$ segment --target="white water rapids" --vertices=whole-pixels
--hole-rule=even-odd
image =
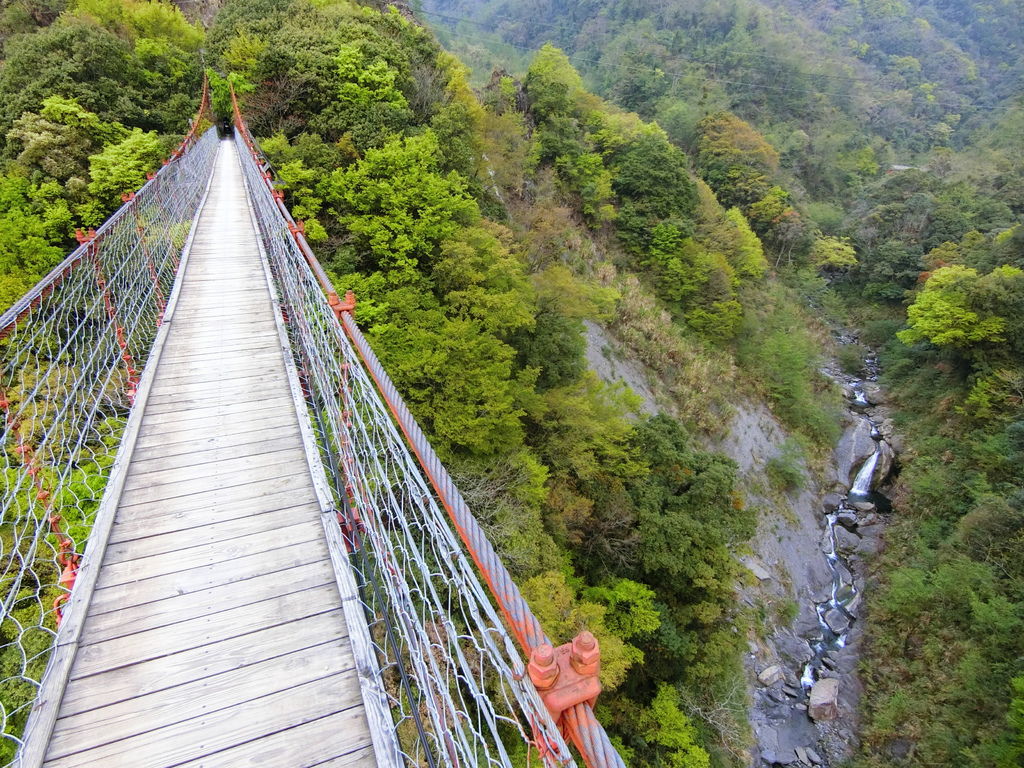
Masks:
[[[846,378],[851,394],[849,401],[852,409],[871,424],[873,437],[876,441],[875,449],[858,470],[849,493],[836,510],[826,514],[826,529],[823,550],[833,580],[828,599],[815,605],[821,635],[811,643],[813,657],[804,667],[801,677],[801,684],[806,689],[810,689],[818,677],[826,655],[845,646],[850,628],[856,620],[855,609],[860,600],[851,570],[837,551],[836,529],[842,516],[844,524],[858,513],[855,504],[879,499],[873,488],[883,446],[876,424],[862,411],[870,405],[865,393],[863,380]],[[875,378],[874,359],[865,362],[869,370],[868,380]]]

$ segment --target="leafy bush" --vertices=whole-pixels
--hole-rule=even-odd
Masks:
[[[803,450],[797,441],[790,439],[783,444],[777,454],[769,459],[765,465],[765,472],[773,488],[780,492],[787,492],[802,489],[806,483]]]

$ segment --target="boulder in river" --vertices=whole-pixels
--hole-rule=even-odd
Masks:
[[[877,384],[873,382],[865,382],[863,386],[863,390],[865,397],[869,404],[874,405],[880,405],[885,404],[887,398],[883,389]]]
[[[783,680],[785,676],[783,668],[779,665],[772,665],[761,671],[758,675],[758,681],[765,686],[771,686],[778,682]]]
[[[883,485],[889,477],[892,472],[895,461],[895,453],[892,448],[887,442],[883,440],[879,444],[879,451],[872,483],[872,488],[877,488]]]
[[[839,680],[834,678],[824,678],[815,682],[811,690],[808,709],[808,714],[815,722],[835,720],[839,714],[838,700],[839,694]]]
[[[826,512],[832,512],[837,510],[840,506],[842,504],[843,498],[839,493],[829,493],[824,496],[822,503]]]
[[[856,422],[846,429],[838,442],[835,450],[838,482],[849,488],[851,484],[854,470],[860,467],[866,459],[873,455],[876,449],[876,443],[872,436],[872,425],[867,419],[859,418]]]
[[[858,512],[867,513],[873,512],[876,510],[876,506],[873,502],[863,501],[857,501],[852,503],[852,505]]]
[[[849,629],[851,622],[849,618],[843,611],[836,608],[831,608],[825,612],[824,617],[825,622],[834,633],[838,635],[842,634]]]
[[[856,513],[845,511],[837,514],[836,519],[836,523],[846,529],[852,531],[856,529],[858,525],[858,519]]]
[[[835,526],[834,533],[837,551],[843,554],[854,552],[857,548],[861,541],[861,537],[842,526]]]

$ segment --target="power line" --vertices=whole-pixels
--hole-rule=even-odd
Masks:
[[[802,94],[810,96],[822,96],[845,97],[846,93],[833,91],[815,90],[776,85],[769,85],[721,77],[712,72],[705,71],[703,75],[706,79],[719,83],[761,90]],[[683,71],[618,63],[609,67],[618,70],[646,74],[655,74],[659,72],[677,78],[683,77],[690,73]],[[459,17],[421,9],[420,13],[454,23],[468,23],[495,32],[492,25],[466,17]],[[969,109],[980,111],[997,111],[1001,107],[967,103],[956,104],[945,102],[927,102],[931,105],[948,109],[960,110]],[[667,60],[671,63],[687,61],[709,67],[716,67],[716,62],[699,59],[695,57],[673,56]],[[882,87],[872,80],[865,78],[857,78],[817,73],[800,73],[812,77],[816,76],[841,78]],[[600,67],[609,65],[597,59],[591,59],[574,52],[570,58],[580,63]],[[528,52],[535,52],[538,47],[515,43],[499,37],[500,44]],[[553,25],[537,22],[538,26],[555,27]]]

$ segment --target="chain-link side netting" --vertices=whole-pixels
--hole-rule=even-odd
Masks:
[[[382,721],[394,723],[400,759],[409,766],[571,766],[572,756],[527,675],[525,665],[472,562],[403,439],[385,403],[329,301],[316,272],[300,250],[293,235],[294,224],[284,217],[269,183],[269,170],[255,160],[240,129],[236,141],[264,249],[268,258],[302,386],[358,584],[376,658],[377,688],[384,691]]]
[[[0,318],[0,415],[3,419],[2,447],[3,505],[0,520],[0,764],[11,764],[21,743],[22,730],[36,698],[135,394],[177,275],[179,259],[210,176],[217,147],[216,131],[212,128],[199,138],[192,133],[172,159],[96,231],[80,234],[81,246]]]

